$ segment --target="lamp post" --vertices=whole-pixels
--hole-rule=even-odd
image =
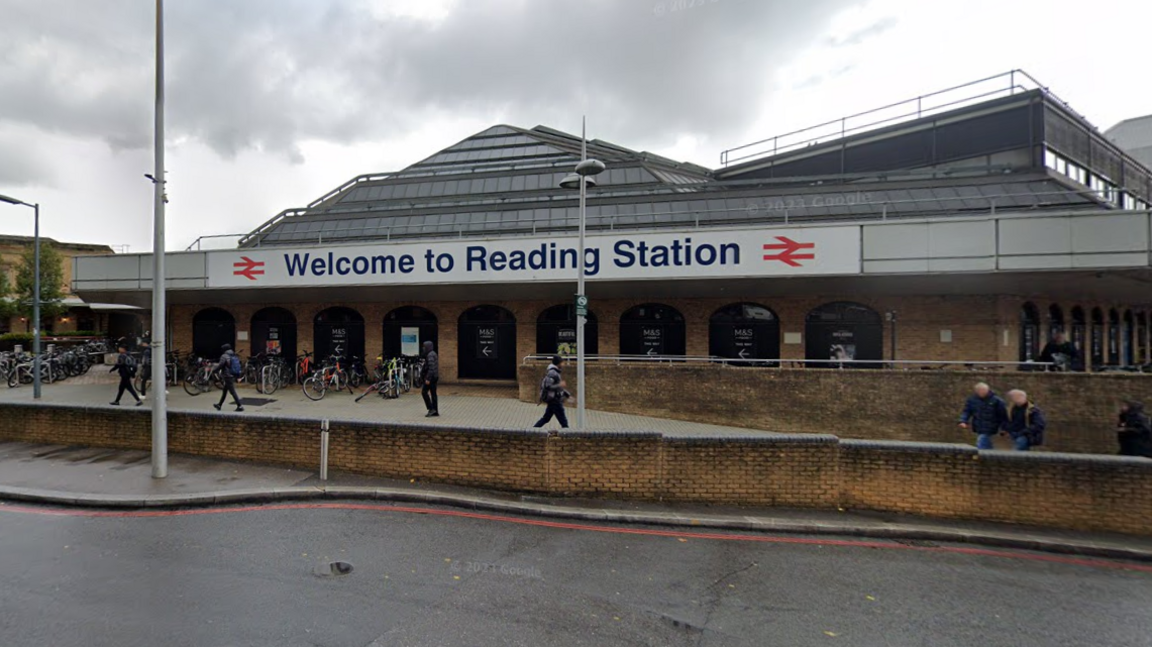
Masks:
[[[153,265],[151,348],[153,372],[158,369],[164,385],[154,389],[152,420],[152,478],[166,478],[168,466],[167,446],[166,345],[166,312],[165,223],[166,187],[164,153],[164,109],[165,87],[164,77],[163,0],[156,0],[156,53],[154,159],[155,166],[154,173],[150,178],[154,185],[154,218]]]
[[[560,186],[567,189],[579,189],[579,232],[577,272],[577,300],[585,296],[585,244],[586,222],[586,200],[587,188],[597,186],[594,177],[605,170],[605,164],[597,160],[587,158],[586,122],[582,119],[582,137],[581,160],[575,168],[575,173],[568,175],[561,181]],[[576,428],[581,430],[585,428],[586,395],[585,384],[585,334],[586,314],[576,313],[577,373],[577,405]]]
[[[4,195],[0,195],[0,201],[8,204],[31,207],[34,211],[34,271],[33,304],[33,347],[34,399],[40,399],[42,390],[41,369],[41,356],[40,307],[41,296],[40,287],[40,247],[39,224],[39,203],[30,204]]]

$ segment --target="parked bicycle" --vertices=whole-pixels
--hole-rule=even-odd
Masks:
[[[195,396],[208,392],[214,388],[223,388],[222,380],[217,371],[217,362],[209,359],[195,358],[195,369],[187,374],[183,382],[184,389],[190,395]]]
[[[352,394],[352,388],[349,382],[349,376],[343,365],[343,358],[338,356],[332,356],[325,363],[323,367],[304,380],[302,389],[306,397],[314,401],[320,401],[329,390],[341,391],[346,389]]]

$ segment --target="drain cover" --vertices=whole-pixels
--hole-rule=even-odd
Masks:
[[[341,561],[337,561],[326,564],[319,564],[314,571],[315,575],[321,577],[337,577],[350,574],[353,570],[353,565],[347,562]]]

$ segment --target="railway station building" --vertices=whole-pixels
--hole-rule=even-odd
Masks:
[[[167,256],[170,347],[211,356],[226,342],[250,354],[278,347],[288,356],[304,352],[367,357],[414,354],[420,342],[431,340],[440,352],[443,380],[512,380],[523,357],[574,351],[576,263],[584,263],[590,307],[585,351],[596,356],[699,357],[788,362],[812,361],[1025,362],[1037,359],[1047,337],[1064,330],[1081,348],[1086,370],[1150,364],[1152,173],[1049,91],[1019,72],[980,83],[1004,84],[993,93],[980,84],[913,99],[895,119],[890,107],[728,151],[714,170],[597,140],[588,142],[589,155],[607,164],[588,197],[586,255],[577,258],[578,194],[559,185],[580,159],[581,138],[547,127],[493,126],[399,171],[358,176],[303,208],[286,210],[239,239],[236,249],[171,252]],[[151,261],[147,253],[75,258],[72,290],[87,301],[150,307]]]

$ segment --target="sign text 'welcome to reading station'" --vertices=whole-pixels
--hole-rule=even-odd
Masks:
[[[404,243],[279,250],[265,248],[209,253],[209,284],[213,287],[440,283],[533,280],[572,280],[580,257],[575,239],[568,237],[555,239],[517,238],[477,241],[446,241],[434,243]],[[616,235],[588,237],[583,262],[586,277],[608,279],[693,278],[853,273],[859,269],[859,235],[856,227],[803,230],[733,231],[680,234]]]

